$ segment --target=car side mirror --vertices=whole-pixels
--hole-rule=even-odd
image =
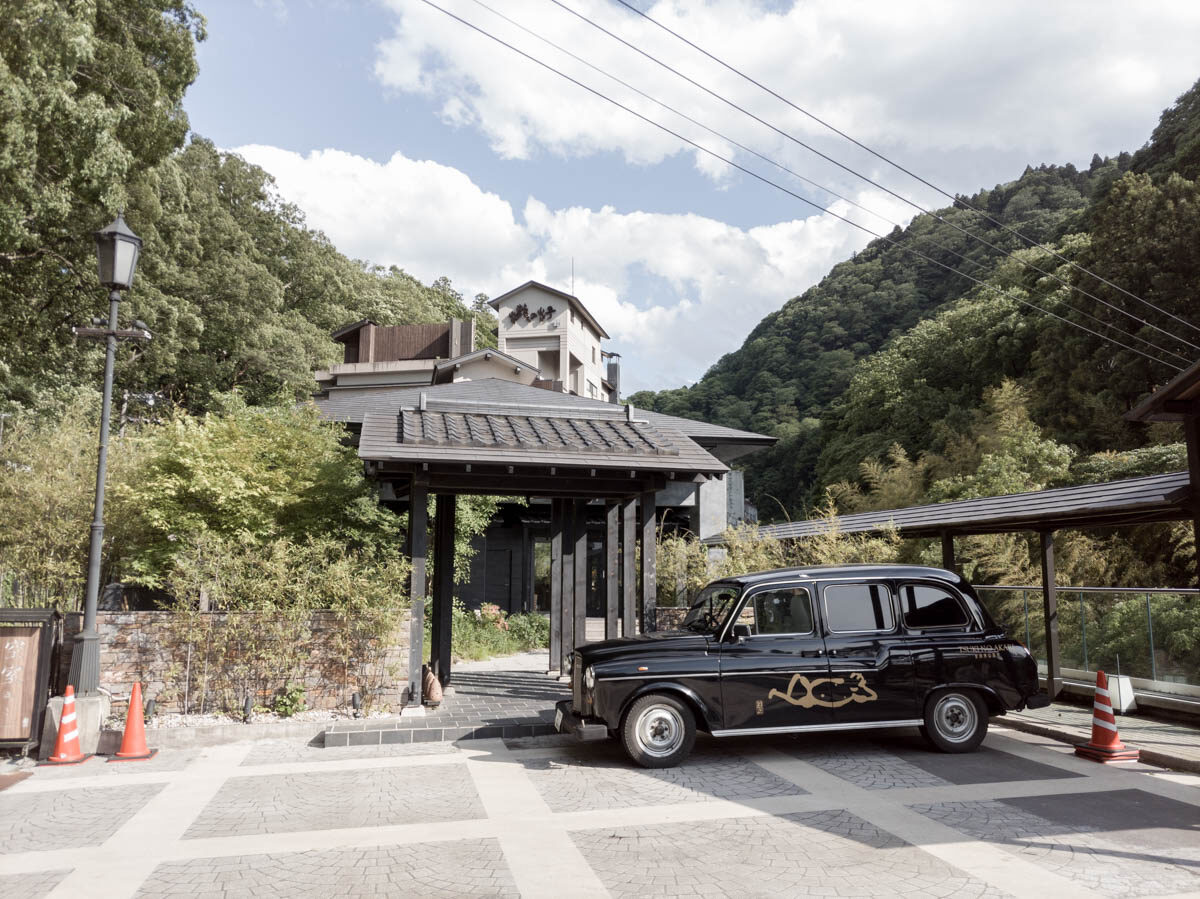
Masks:
[[[739,643],[752,635],[750,626],[746,624],[734,624],[732,631],[732,635]]]

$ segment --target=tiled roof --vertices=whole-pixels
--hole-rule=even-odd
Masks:
[[[675,428],[660,427],[645,420],[631,419],[624,407],[601,403],[595,408],[570,414],[504,403],[461,400],[430,399],[427,391],[423,409],[420,398],[393,411],[367,412],[359,441],[359,457],[371,461],[451,462],[542,466],[551,465],[718,474],[729,468]]]
[[[430,398],[447,398],[456,400],[516,404],[533,410],[558,411],[570,416],[608,410],[623,417],[625,407],[590,398],[569,395],[499,379],[489,378],[434,386],[394,387],[361,387],[331,388],[326,394],[315,397],[313,401],[326,419],[361,424],[369,412],[397,412],[402,405],[416,403],[421,393],[426,392]],[[636,417],[647,421],[657,427],[674,429],[706,446],[722,442],[742,443],[770,446],[777,438],[761,434],[644,410],[636,410]]]
[[[648,426],[625,421],[608,421],[584,418],[499,414],[473,414],[449,411],[423,411],[418,409],[400,411],[400,442],[406,445],[497,447],[517,449],[553,449],[575,452],[597,452],[641,454],[678,455],[678,450]]]

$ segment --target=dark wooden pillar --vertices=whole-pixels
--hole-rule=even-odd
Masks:
[[[943,568],[949,571],[956,571],[956,565],[954,541],[953,535],[943,531],[941,536],[942,554],[942,564]]]
[[[586,624],[589,577],[587,518],[588,500],[579,499],[575,501],[574,593],[574,646],[581,646],[587,642]]]
[[[611,503],[605,506],[605,525],[603,543],[605,602],[605,640],[618,638],[619,597],[620,576],[618,558],[619,534],[619,506]]]
[[[1189,415],[1183,420],[1189,473],[1191,509],[1195,549],[1194,556],[1196,586],[1200,586],[1200,416]]]
[[[575,644],[574,626],[575,622],[574,607],[575,602],[574,573],[575,528],[573,504],[571,500],[561,500],[561,506],[563,559],[561,570],[562,610],[561,618],[560,673],[565,676],[569,669],[570,654]]]
[[[562,581],[563,541],[562,500],[552,498],[551,503],[550,528],[551,563],[550,582],[550,652],[549,671],[561,671],[560,665],[562,656],[562,627],[561,623],[563,610]]]
[[[1047,692],[1052,700],[1057,696],[1062,684],[1059,648],[1059,622],[1057,614],[1057,600],[1055,579],[1054,532],[1041,532],[1040,539],[1042,570],[1046,651],[1047,659]]]
[[[656,630],[657,560],[657,545],[656,494],[653,490],[641,494],[640,507],[640,525],[642,544],[641,558],[643,599],[642,612],[642,632],[652,632]]]
[[[621,582],[622,586],[621,614],[622,622],[622,636],[632,636],[636,634],[637,604],[637,581],[635,572],[636,550],[636,499],[624,500],[621,506],[622,532],[621,566],[622,570]]]
[[[420,706],[422,699],[422,668],[424,656],[423,633],[423,623],[426,592],[426,569],[428,542],[427,485],[414,482],[411,489],[408,530],[406,542],[407,554],[411,563],[409,592],[411,605],[412,626],[410,636],[409,671],[409,705]]]
[[[520,611],[528,613],[535,611],[535,598],[533,569],[534,541],[531,533],[529,524],[523,522],[522,527],[521,560],[521,590]]]
[[[433,603],[431,629],[431,670],[443,686],[449,685],[451,680],[451,641],[455,536],[456,496],[449,494],[437,494],[435,505]]]

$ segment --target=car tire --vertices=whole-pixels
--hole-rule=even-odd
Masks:
[[[622,742],[627,753],[634,762],[645,768],[664,768],[676,766],[691,753],[696,737],[695,715],[685,702],[664,693],[654,693],[638,698],[627,711],[621,726]]]
[[[935,692],[926,703],[922,735],[940,751],[948,753],[964,753],[976,750],[985,738],[988,727],[988,718],[986,706],[975,691],[964,689],[946,689]]]

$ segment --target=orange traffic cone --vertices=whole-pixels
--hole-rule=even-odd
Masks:
[[[83,754],[81,750],[73,686],[68,685],[64,696],[62,713],[57,735],[54,752],[42,765],[71,765],[81,763],[91,757],[91,754]]]
[[[153,757],[158,750],[149,750],[146,743],[140,683],[135,683],[132,688],[127,715],[127,720],[120,748],[115,756],[109,758],[108,762],[140,760],[145,760]]]
[[[1126,747],[1120,740],[1109,696],[1107,677],[1103,671],[1098,671],[1095,692],[1091,740],[1087,744],[1076,745],[1075,753],[1095,761],[1105,763],[1114,762],[1137,761],[1139,757],[1139,750]]]

